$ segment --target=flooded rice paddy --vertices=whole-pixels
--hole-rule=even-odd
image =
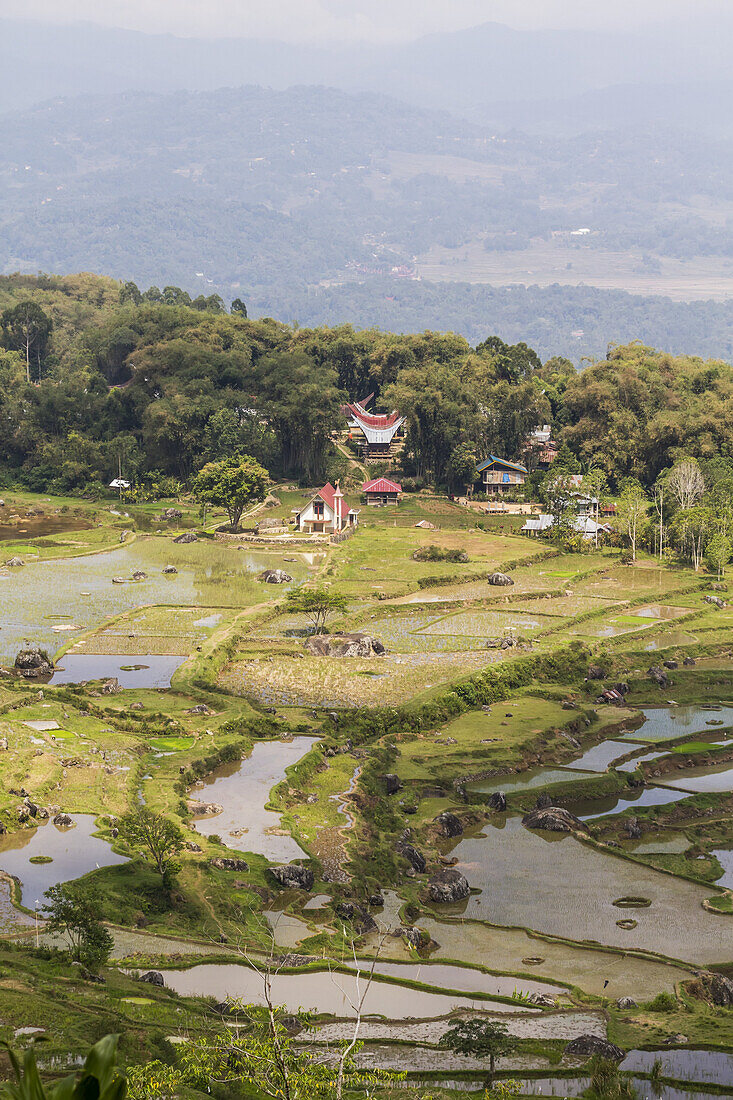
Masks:
[[[616,947],[641,949],[702,964],[733,959],[733,926],[701,908],[710,890],[599,851],[569,835],[539,834],[522,827],[519,817],[511,817],[499,828],[488,826],[483,836],[463,839],[450,850],[472,888],[481,891],[456,908],[465,916],[501,925],[526,926],[543,933],[581,941],[595,941]],[[625,895],[640,895],[651,900],[649,908],[633,910],[638,927],[628,930],[618,928],[619,911],[612,902]]]
[[[497,776],[465,785],[466,789],[474,793],[490,793],[501,789],[507,794],[518,793],[527,790],[592,778],[594,773],[566,768],[557,768],[537,767],[528,769],[515,775],[505,775]]]
[[[492,1002],[456,993],[433,993],[385,982],[375,977],[366,994],[363,1013],[368,1016],[382,1016],[387,1019],[424,1019],[445,1015],[455,1008],[463,1008],[503,1013],[537,1014],[538,1010],[500,1002]],[[272,996],[275,1002],[285,1006],[288,1012],[296,1012],[300,1009],[309,1009],[343,1018],[353,1017],[365,984],[365,976],[358,980],[354,974],[326,972],[279,973],[272,976]],[[179,994],[186,996],[215,996],[218,1000],[240,999],[246,1003],[264,1004],[263,978],[245,965],[212,963],[196,965],[187,970],[163,970],[165,984]]]
[[[575,815],[582,821],[592,821],[604,816],[623,812],[628,809],[640,809],[645,807],[669,805],[691,796],[689,792],[669,787],[652,787],[628,789],[622,793],[598,799],[578,799],[570,807]]]
[[[704,707],[696,705],[677,705],[670,707],[641,708],[645,722],[639,729],[620,735],[624,740],[649,741],[661,741],[677,739],[710,730],[713,722],[724,729],[733,726],[733,706],[725,705],[713,707]]]
[[[0,838],[0,869],[17,878],[21,884],[22,903],[32,909],[37,902],[43,904],[43,895],[51,886],[78,878],[97,868],[124,863],[127,858],[114,852],[107,841],[94,835],[96,819],[91,815],[71,815],[74,823],[72,827],[56,826],[49,820],[35,828],[21,830]],[[51,856],[52,863],[31,863],[31,858]]]
[[[268,598],[282,593],[283,586],[269,586],[255,581],[255,575],[267,568],[278,568],[284,564],[278,555],[228,549],[208,540],[192,544],[175,544],[170,539],[146,537],[112,550],[86,556],[35,563],[14,570],[0,569],[0,595],[3,611],[0,633],[0,662],[11,662],[24,641],[35,641],[53,653],[59,645],[59,633],[52,628],[60,622],[75,627],[63,636],[65,641],[113,616],[147,604],[214,607],[237,607]],[[301,561],[286,566],[296,581],[307,575],[306,565]],[[174,564],[178,572],[172,575],[161,574],[166,564]],[[147,575],[137,582],[131,577],[137,570]],[[122,578],[125,583],[112,583],[112,577]]]
[[[54,685],[77,683],[90,680],[116,678],[123,689],[143,688],[150,689],[161,689],[170,687],[172,675],[186,659],[186,655],[146,655],[138,660],[129,656],[85,654],[71,654],[67,653],[59,661],[50,682]]]
[[[206,835],[219,835],[228,847],[237,851],[260,854],[270,860],[287,862],[305,856],[304,852],[287,831],[280,835],[280,814],[265,808],[271,789],[285,778],[286,769],[295,764],[310,750],[318,738],[299,736],[290,741],[255,742],[250,757],[220,766],[209,778],[193,788],[191,797],[204,802],[212,802],[222,806],[222,813],[196,819],[196,830]]]

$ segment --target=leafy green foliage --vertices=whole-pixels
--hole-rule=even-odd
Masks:
[[[313,625],[313,632],[318,635],[323,633],[328,618],[332,617],[337,614],[343,614],[347,611],[348,605],[346,598],[338,593],[329,592],[322,588],[310,590],[297,590],[289,592],[287,596],[287,602],[288,610],[294,613],[301,613],[307,616]]]
[[[22,1065],[14,1052],[7,1047],[15,1081],[0,1083],[0,1099],[5,1100],[104,1100],[125,1100],[127,1089],[126,1078],[117,1070],[116,1061],[118,1035],[107,1035],[92,1047],[80,1072],[49,1085],[43,1083],[37,1066],[35,1047],[31,1046],[25,1054]]]
[[[208,463],[199,473],[193,483],[194,493],[200,501],[225,508],[229,517],[231,529],[236,531],[243,511],[249,506],[264,499],[269,479],[267,471],[251,456],[246,455],[239,457],[230,457],[217,462]]]
[[[506,1026],[498,1022],[482,1019],[461,1020],[447,1030],[440,1038],[439,1046],[465,1056],[489,1060],[489,1081],[493,1078],[496,1057],[511,1053],[515,1046],[514,1040],[509,1036]]]
[[[48,919],[47,929],[53,933],[60,933],[68,940],[70,957],[92,971],[98,971],[108,960],[114,945],[113,937],[97,918],[98,908],[93,895],[73,883],[53,885],[46,893],[48,901],[42,908]]]
[[[142,854],[155,868],[166,884],[179,868],[174,858],[183,845],[184,838],[180,828],[166,817],[143,806],[131,811],[119,818],[118,822],[119,836],[132,849]]]

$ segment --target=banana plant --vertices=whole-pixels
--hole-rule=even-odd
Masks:
[[[22,1063],[7,1043],[2,1044],[7,1049],[15,1080],[0,1084],[0,1100],[124,1100],[127,1092],[127,1080],[116,1067],[118,1035],[107,1035],[92,1047],[81,1070],[64,1078],[53,1084],[45,1085],[38,1069],[34,1043],[25,1053]]]

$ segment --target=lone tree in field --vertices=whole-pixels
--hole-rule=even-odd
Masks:
[[[174,857],[184,844],[183,833],[177,825],[162,814],[158,814],[146,807],[141,807],[122,816],[118,821],[119,836],[135,851],[139,852],[149,862],[153,865],[166,884],[179,868]]]
[[[479,1058],[489,1058],[488,1086],[492,1083],[494,1074],[496,1057],[511,1053],[514,1049],[516,1044],[508,1034],[505,1025],[487,1020],[474,1019],[460,1021],[446,1031],[439,1040],[439,1046],[465,1056]]]
[[[93,898],[70,883],[53,885],[46,893],[48,901],[42,908],[48,919],[48,930],[65,936],[69,945],[69,957],[95,973],[109,959],[114,943],[112,936],[99,920]]]
[[[206,464],[194,480],[193,491],[198,500],[204,503],[224,508],[227,512],[232,530],[237,529],[243,512],[247,507],[264,499],[269,481],[269,474],[253,457],[246,455],[232,457]]]
[[[629,542],[632,561],[636,562],[637,542],[647,526],[648,518],[649,501],[643,488],[639,482],[634,479],[628,479],[624,484],[618,503],[618,517],[621,527]]]
[[[705,481],[698,462],[693,458],[682,458],[671,469],[666,478],[667,487],[680,508],[684,510],[689,509],[699,502],[705,492]]]
[[[313,633],[317,635],[324,633],[325,625],[328,618],[336,614],[344,614],[347,610],[348,605],[345,597],[335,593],[330,593],[323,589],[317,589],[309,591],[291,591],[286,598],[289,611],[305,614],[313,624]]]

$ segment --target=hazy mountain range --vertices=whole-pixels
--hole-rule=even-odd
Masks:
[[[683,36],[677,27],[633,33],[514,31],[496,23],[400,45],[320,48],[249,40],[201,40],[123,31],[84,24],[61,27],[0,19],[0,272],[92,270],[148,283],[246,297],[255,311],[312,324],[328,318],[400,328],[450,326],[479,339],[492,330],[519,339],[524,325],[544,353],[599,354],[609,340],[643,339],[679,350],[730,355],[733,284],[733,131],[726,29],[698,22]]]

